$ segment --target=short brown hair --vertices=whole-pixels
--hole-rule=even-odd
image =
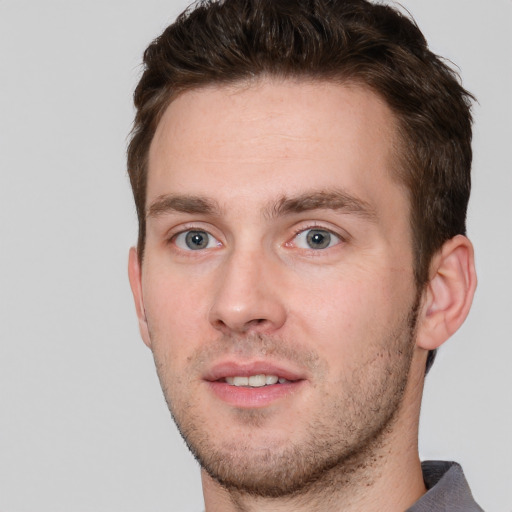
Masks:
[[[143,74],[134,94],[136,114],[128,151],[128,168],[139,220],[138,252],[142,261],[144,251],[147,168],[149,147],[160,119],[168,104],[181,92],[206,85],[231,83],[263,75],[278,77],[357,82],[369,87],[386,101],[398,120],[402,148],[397,173],[409,192],[416,282],[421,287],[427,282],[430,260],[444,242],[458,234],[465,234],[465,219],[470,190],[471,146],[471,95],[461,85],[458,77],[446,63],[430,51],[422,34],[413,20],[391,7],[358,0],[206,0],[183,12],[145,51]]]
[[[134,94],[134,102],[137,110],[128,153],[128,170],[133,190],[139,221],[138,252],[142,261],[145,241],[145,212],[148,154],[150,145],[161,116],[170,102],[181,92],[211,84],[227,84],[262,76],[353,82],[367,86],[385,100],[398,120],[400,145],[397,175],[409,192],[416,283],[420,289],[427,281],[431,258],[447,239],[465,232],[465,219],[470,190],[471,146],[471,95],[461,85],[457,75],[445,62],[430,51],[421,32],[412,19],[391,7],[360,0],[210,0],[199,2],[179,16],[144,52],[144,72]]]

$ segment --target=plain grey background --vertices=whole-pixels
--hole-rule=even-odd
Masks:
[[[201,511],[202,501],[198,469],[172,425],[154,371],[151,354],[140,341],[126,273],[128,247],[136,241],[136,219],[125,169],[125,148],[133,114],[131,95],[139,74],[142,51],[185,6],[184,0],[44,0],[0,0],[0,512]],[[511,208],[512,82],[512,0],[403,0],[402,4],[412,12],[434,50],[459,65],[465,86],[480,99],[475,109],[474,187],[469,216],[469,234],[476,247],[479,286],[472,313],[459,333],[444,346],[427,381],[421,422],[420,449],[422,457],[461,461],[476,498],[487,511],[512,512],[511,374],[512,342],[511,288],[512,220]]]

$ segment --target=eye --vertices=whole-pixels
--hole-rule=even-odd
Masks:
[[[190,250],[194,251],[216,247],[220,246],[220,242],[207,232],[200,230],[189,230],[178,234],[174,237],[174,241],[177,247],[184,250]]]
[[[316,250],[328,248],[338,244],[341,240],[338,236],[327,230],[317,228],[313,228],[302,231],[295,236],[295,245],[300,248],[307,249],[314,249]]]

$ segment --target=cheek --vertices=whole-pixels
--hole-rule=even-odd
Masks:
[[[159,262],[155,256],[154,261],[148,263],[143,276],[143,287],[144,301],[148,310],[155,316],[159,318],[178,317],[183,314],[190,314],[197,310],[197,306],[205,296],[207,288],[206,281],[206,276],[199,276],[179,266]]]
[[[291,304],[289,308],[291,325],[297,326],[301,335],[314,340],[316,349],[331,361],[338,358],[347,362],[379,342],[391,330],[400,322],[407,313],[414,298],[413,288],[403,273],[399,274],[389,270],[371,273],[362,269],[351,268],[351,272],[341,272],[318,279],[312,279],[295,286],[294,293],[290,295]]]
[[[207,301],[204,283],[197,280],[190,279],[179,272],[153,272],[146,274],[143,287],[144,301],[153,349],[156,355],[165,355],[166,360],[171,352],[173,354],[168,363],[174,363],[176,359],[182,360],[185,355],[186,350],[194,346],[200,339],[200,333],[205,334],[205,319],[207,319]]]

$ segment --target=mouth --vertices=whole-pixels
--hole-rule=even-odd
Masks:
[[[294,382],[279,376],[275,375],[257,374],[258,375],[244,376],[240,376],[226,377],[222,380],[228,384],[232,386],[238,387],[259,388],[279,384],[284,384]]]
[[[261,408],[282,400],[299,390],[306,381],[305,376],[298,371],[266,363],[259,362],[246,364],[232,363],[223,363],[215,366],[205,377],[207,384],[216,397],[226,404],[240,408]]]

